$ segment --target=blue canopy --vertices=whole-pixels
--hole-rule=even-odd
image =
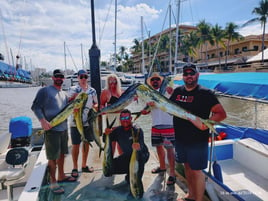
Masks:
[[[268,73],[264,72],[239,72],[235,73],[229,73],[207,74],[200,74],[199,80],[199,84],[205,87],[225,94],[244,97],[251,98],[259,99],[268,101]],[[174,83],[178,85],[182,85],[184,80],[175,80]]]

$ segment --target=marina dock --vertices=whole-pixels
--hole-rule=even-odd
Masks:
[[[65,190],[65,193],[61,195],[53,195],[50,191],[48,185],[41,188],[40,195],[40,200],[62,200],[69,201],[73,200],[90,201],[117,201],[134,200],[127,198],[129,191],[129,186],[125,180],[125,174],[119,175],[115,175],[111,177],[104,177],[102,170],[102,162],[103,152],[100,159],[98,155],[100,153],[98,148],[94,143],[93,148],[90,148],[88,160],[89,166],[93,166],[95,171],[92,173],[81,173],[81,169],[79,171],[79,176],[76,182],[61,183]],[[159,165],[156,152],[151,151],[149,160],[146,164],[143,179],[144,190],[145,192],[142,200],[147,201],[172,201],[185,195],[184,191],[186,187],[185,183],[177,177],[177,183],[173,186],[167,186],[166,183],[168,173],[161,175],[155,174],[151,174],[151,169]],[[70,176],[72,169],[72,158],[70,153],[66,158],[65,163],[65,170]],[[79,155],[80,160],[79,163],[81,168],[81,155]],[[71,152],[71,145],[70,150]]]

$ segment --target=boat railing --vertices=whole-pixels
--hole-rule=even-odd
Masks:
[[[252,119],[254,120],[253,124],[254,126],[252,127],[257,128],[258,128],[259,124],[258,126],[258,115],[259,111],[258,108],[258,104],[268,104],[268,100],[263,99],[259,99],[250,97],[244,97],[233,95],[231,95],[223,93],[216,91],[215,90],[215,94],[222,97],[232,98],[241,100],[248,101],[252,102],[254,105],[254,117]],[[247,125],[253,122],[245,122],[245,125]],[[240,120],[241,122],[241,119]]]

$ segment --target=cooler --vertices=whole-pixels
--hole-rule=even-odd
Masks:
[[[11,118],[9,126],[9,131],[11,134],[11,147],[29,146],[30,144],[30,138],[32,134],[32,119],[26,116],[21,116],[19,117]]]

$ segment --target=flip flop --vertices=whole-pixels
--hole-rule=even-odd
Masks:
[[[176,182],[176,177],[174,176],[169,176],[167,181],[167,185],[174,185]]]
[[[158,168],[154,168],[151,172],[152,174],[156,174],[161,173],[166,171],[166,169],[160,169],[160,167],[156,167]]]
[[[57,186],[53,188],[50,188],[51,192],[56,195],[64,194],[65,191],[64,191],[63,187],[59,186]]]
[[[176,201],[196,201],[194,199],[186,198],[180,198]]]
[[[94,172],[94,168],[92,167],[89,168],[87,165],[84,169],[82,166],[82,172],[89,173],[90,173]]]
[[[72,177],[77,178],[79,176],[78,171],[77,169],[73,169],[71,175]]]
[[[58,180],[58,183],[73,182],[76,182],[76,178],[72,177],[73,176],[70,176],[66,177],[62,180]]]

